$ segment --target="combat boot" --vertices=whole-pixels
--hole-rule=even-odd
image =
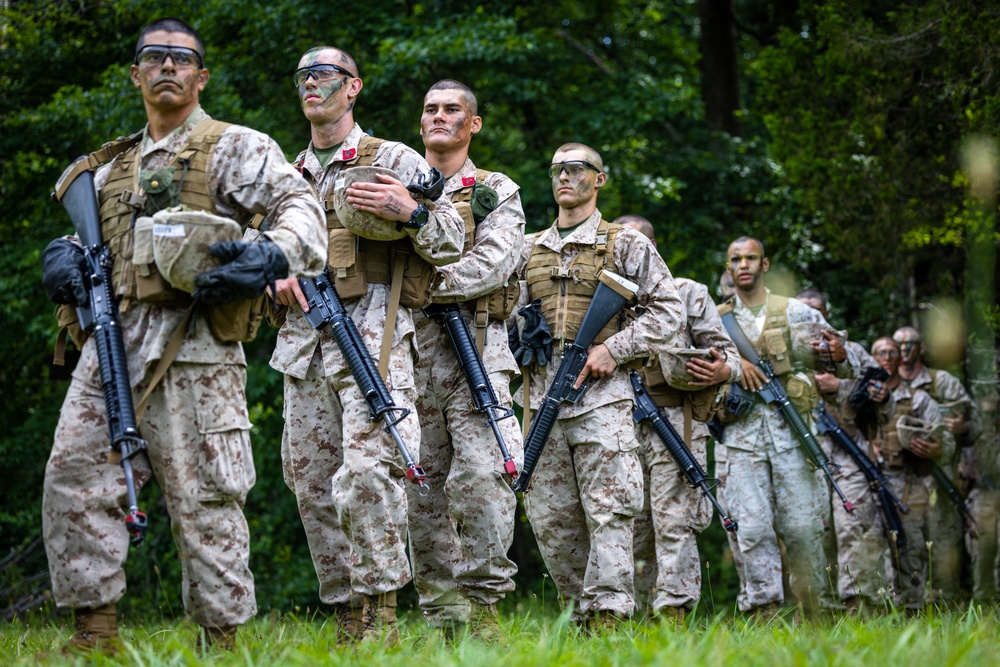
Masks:
[[[106,605],[91,609],[77,609],[75,620],[75,633],[66,643],[61,650],[64,655],[84,654],[97,652],[113,658],[118,655],[122,647],[117,627],[116,610],[115,603]]]
[[[348,607],[346,616],[341,622],[344,641],[339,644],[354,642],[380,642],[387,646],[397,645],[399,639],[398,624],[396,614],[396,592],[392,591],[384,594],[362,596],[361,606]]]
[[[482,604],[470,599],[470,628],[472,637],[486,644],[491,645],[498,643],[503,639],[503,634],[498,621],[498,612],[495,604]]]
[[[591,613],[587,620],[587,631],[593,636],[603,636],[611,634],[618,630],[624,623],[626,619],[614,612],[609,610],[598,610]]]
[[[757,620],[762,623],[767,623],[777,618],[781,615],[782,607],[780,603],[776,602],[772,602],[753,607],[748,613]]]
[[[686,608],[682,607],[665,606],[654,612],[654,617],[658,622],[677,628],[683,627],[686,615]]]
[[[202,629],[200,645],[203,652],[207,652],[216,648],[232,652],[235,648],[236,637],[238,626],[209,627],[205,625]]]

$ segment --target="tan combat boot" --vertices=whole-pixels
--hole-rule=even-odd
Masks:
[[[115,603],[91,609],[76,609],[75,633],[67,642],[62,649],[62,653],[68,655],[96,652],[112,657],[117,656],[122,647],[117,627],[116,610]]]
[[[362,597],[361,606],[338,608],[337,612],[341,633],[337,644],[342,645],[353,642],[379,641],[388,646],[398,643],[399,636],[396,612],[396,591],[372,596],[366,595]]]
[[[203,653],[217,648],[227,651],[233,651],[235,648],[236,637],[238,626],[218,627],[207,627],[202,627],[201,641],[200,643]]]
[[[495,604],[482,604],[470,599],[470,629],[472,637],[484,643],[491,645],[498,643],[503,639],[503,633],[498,621],[498,612]]]
[[[662,624],[666,624],[672,627],[679,628],[683,627],[686,615],[686,608],[682,607],[678,607],[666,606],[654,612],[654,618]]]
[[[604,636],[612,634],[616,631],[624,624],[627,619],[612,611],[608,610],[596,610],[589,615],[587,622],[587,629],[590,634],[594,636]]]

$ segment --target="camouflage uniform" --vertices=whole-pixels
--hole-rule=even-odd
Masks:
[[[467,383],[444,325],[416,311],[414,317],[420,359],[416,369],[417,405],[421,428],[421,461],[433,489],[444,491],[422,496],[411,486],[408,500],[414,520],[410,522],[410,550],[415,582],[424,615],[433,626],[469,621],[469,598],[482,605],[492,605],[513,589],[516,566],[507,556],[513,537],[516,497],[504,477],[503,460],[496,439],[484,416],[473,409]],[[475,300],[500,288],[514,272],[524,235],[524,216],[516,184],[503,174],[491,173],[483,183],[497,191],[501,203],[475,227],[475,244],[459,262],[441,268],[432,299],[435,303],[463,303],[462,312],[468,317],[474,314]],[[512,408],[509,386],[517,367],[507,341],[504,321],[488,322],[482,359],[502,408]],[[476,180],[476,168],[470,159],[446,183],[445,194],[451,198]],[[520,468],[521,436],[516,418],[501,420],[500,428],[509,451]]]
[[[207,628],[241,625],[256,613],[253,578],[248,565],[248,528],[241,508],[255,480],[245,393],[245,357],[240,343],[223,343],[213,337],[203,316],[196,314],[180,350],[151,397],[139,428],[149,448],[132,459],[138,488],[154,474],[163,491],[183,569],[183,603],[192,620]],[[83,347],[61,414],[45,476],[43,528],[55,598],[59,607],[95,608],[118,601],[126,589],[122,566],[128,551],[128,535],[124,526],[125,484],[121,467],[109,459],[107,418],[99,378],[96,346],[91,339]],[[307,186],[270,138],[247,128],[232,125],[220,138],[209,166],[209,186],[217,213],[239,219],[253,213],[269,213],[273,222],[267,234],[288,258],[290,276],[320,272],[326,251],[321,212]],[[167,343],[185,316],[186,309],[122,300],[120,318],[134,398],[142,395]],[[206,113],[198,106],[183,125],[156,143],[145,133],[139,149],[141,170],[158,170],[171,162]],[[113,162],[99,169],[95,179],[98,192],[106,184]]]
[[[905,503],[909,505],[910,511],[900,516],[908,545],[907,553],[908,563],[900,556],[898,563],[890,556],[887,566],[889,580],[895,582],[895,603],[912,609],[921,607],[926,600],[925,595],[929,576],[937,579],[936,571],[929,571],[928,547],[934,522],[934,502],[948,502],[941,493],[937,501],[933,499],[929,490],[934,482],[932,474],[918,471],[913,464],[917,459],[908,455],[904,467],[893,468],[886,466],[884,473],[894,493]],[[880,428],[888,428],[892,426],[889,422],[897,412],[897,405],[902,401],[908,401],[912,415],[936,425],[942,421],[938,405],[925,391],[916,389],[901,381],[891,393],[891,399],[880,408]],[[948,432],[940,441],[944,452],[934,461],[939,465],[943,462],[951,460],[955,451],[955,441]]]
[[[380,425],[371,423],[366,403],[329,329],[315,330],[299,309],[288,309],[286,323],[281,327],[270,365],[285,375],[282,457],[286,484],[294,491],[320,585],[320,599],[327,604],[360,604],[361,597],[396,591],[411,579],[405,550],[407,523],[405,466],[393,440]],[[415,410],[413,320],[409,308],[399,307],[394,324],[387,385],[397,406],[414,412],[398,424],[398,431],[416,461],[419,455],[420,429]],[[416,252],[435,265],[457,260],[462,244],[463,223],[446,197],[441,197],[425,226],[411,236]],[[373,357],[378,360],[390,295],[389,284],[369,283],[365,296],[344,303]],[[313,184],[321,201],[332,190],[345,162],[355,155],[363,133],[356,123],[325,170],[310,147],[296,158],[306,179]],[[372,164],[394,170],[406,184],[417,174],[427,174],[429,167],[420,155],[403,144],[386,141],[379,146]]]
[[[776,407],[756,402],[745,418],[725,427],[725,442],[727,458],[724,495],[728,512],[739,524],[739,532],[727,534],[742,582],[737,605],[743,611],[783,601],[782,568],[778,539],[785,542],[789,568],[789,585],[796,596],[805,606],[831,605],[823,542],[829,519],[829,488],[810,463],[806,454]],[[761,335],[761,325],[747,306],[736,296],[732,301],[736,320],[752,342]],[[788,325],[811,322],[828,325],[821,313],[790,297],[787,308]],[[851,375],[846,361],[838,365],[838,375]]]
[[[961,563],[963,551],[963,526],[961,516],[953,504],[931,475],[921,479],[925,485],[931,504],[930,541],[932,541],[932,565],[934,601],[957,602],[961,591]],[[969,433],[956,437],[958,449],[974,446],[982,430],[978,411],[959,379],[946,371],[932,369],[922,366],[920,372],[911,380],[907,381],[911,387],[925,391],[945,410],[956,401],[964,401],[964,407],[952,409],[963,411],[969,427]],[[940,466],[953,481],[957,482],[958,461],[959,449],[949,457],[940,459]]]
[[[654,613],[668,607],[693,608],[700,597],[701,573],[696,536],[709,526],[713,513],[712,505],[699,488],[690,488],[686,478],[655,431],[646,424],[638,424],[637,429],[645,488],[643,508],[635,520],[634,548],[636,565],[636,595],[640,609],[647,605]],[[676,278],[675,283],[685,306],[687,329],[683,346],[704,349],[713,347],[722,352],[731,371],[730,382],[739,380],[742,370],[739,354],[721,323],[718,313],[705,285],[683,278]],[[709,433],[705,423],[691,419],[691,438],[687,445],[701,466],[706,467],[706,449]],[[663,408],[665,416],[684,438],[685,408],[680,405]]]
[[[639,284],[638,302],[647,309],[645,314],[604,342],[619,365],[613,374],[595,381],[577,404],[563,406],[535,470],[529,491],[524,496],[526,510],[545,562],[564,603],[575,605],[574,617],[580,619],[592,612],[605,611],[629,616],[634,609],[633,518],[642,506],[642,474],[632,413],[635,404],[625,362],[667,349],[684,330],[684,309],[669,271],[648,239],[631,228],[619,230],[608,268]],[[598,210],[562,240],[555,225],[540,233],[526,237],[518,272],[526,266],[535,245],[543,245],[559,253],[562,266],[567,269],[582,247],[594,247],[601,216]],[[546,368],[530,367],[529,379],[532,406],[541,405],[551,378],[558,370],[559,360],[555,357]],[[523,304],[532,298],[526,288],[521,295]]]
[[[878,592],[889,588],[883,560],[887,557],[888,547],[879,502],[863,472],[842,447],[834,445],[830,436],[820,440],[829,447],[834,478],[846,496],[853,502],[854,511],[849,514],[840,502],[832,502],[832,508],[836,541],[837,587],[840,601],[863,602],[873,608],[883,602],[884,596]],[[868,440],[854,423],[854,412],[848,403],[855,382],[841,382],[837,393],[824,395],[827,410],[867,455],[870,451]],[[860,376],[864,368],[877,366],[876,362],[861,345],[849,340],[846,345],[850,362]]]

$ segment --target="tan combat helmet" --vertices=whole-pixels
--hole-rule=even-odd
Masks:
[[[346,191],[353,183],[360,182],[380,183],[375,174],[383,174],[400,181],[399,177],[393,170],[372,166],[346,168],[339,173],[334,185],[334,205],[338,218],[345,228],[357,235],[367,239],[379,241],[390,241],[404,238],[407,234],[396,222],[386,220],[372,213],[357,210],[346,201]]]
[[[168,209],[156,213],[152,218],[145,217],[137,219],[135,236],[137,253],[141,240],[151,233],[153,256],[156,266],[165,279],[174,287],[190,293],[195,291],[195,277],[203,272],[220,266],[222,262],[209,252],[211,245],[217,242],[242,240],[241,226],[233,220],[205,212]]]

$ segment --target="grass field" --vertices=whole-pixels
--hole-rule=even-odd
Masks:
[[[236,653],[196,653],[196,627],[184,622],[132,625],[124,621],[122,632],[128,651],[114,661],[99,656],[91,661],[53,656],[45,664],[139,665],[151,667],[189,665],[307,665],[428,667],[462,665],[537,667],[589,665],[665,665],[669,667],[691,667],[697,665],[837,665],[866,667],[960,665],[1000,665],[1000,640],[997,610],[975,606],[964,612],[930,612],[914,618],[899,613],[868,620],[846,618],[795,624],[791,615],[764,623],[746,619],[691,617],[683,629],[652,623],[631,623],[604,637],[587,637],[570,623],[567,615],[557,616],[538,609],[522,609],[520,613],[501,614],[507,642],[488,648],[468,638],[448,645],[413,614],[403,617],[401,645],[391,649],[369,646],[337,650],[332,629],[325,619],[274,615],[261,617],[242,628]],[[36,664],[35,653],[57,648],[72,631],[66,619],[57,622],[35,619],[6,624],[0,632],[0,665]]]

